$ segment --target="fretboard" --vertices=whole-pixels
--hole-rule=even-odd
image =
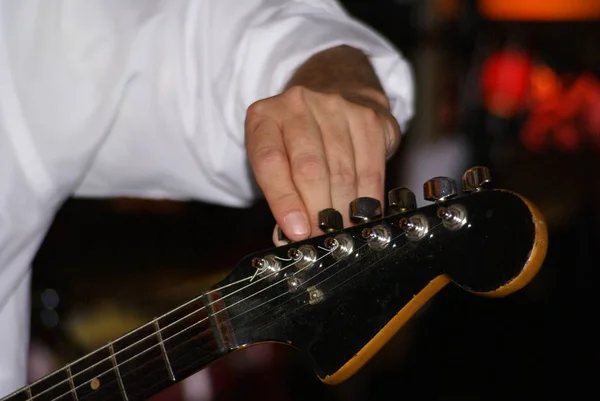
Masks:
[[[213,311],[221,309],[217,303],[213,304],[206,297],[194,300],[160,317],[55,372],[12,394],[0,401],[30,400],[35,401],[96,401],[127,401],[144,400],[179,381],[188,377],[229,352],[223,341],[223,331],[215,328],[216,318]]]

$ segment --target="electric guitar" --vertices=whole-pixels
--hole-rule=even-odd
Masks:
[[[272,342],[288,345],[300,351],[324,383],[336,384],[350,377],[363,365],[430,299],[450,281],[475,295],[502,297],[522,288],[535,276],[545,257],[547,249],[547,230],[543,216],[528,200],[510,191],[486,188],[490,178],[486,167],[473,167],[463,175],[463,191],[458,191],[454,180],[437,176],[424,184],[425,197],[435,203],[417,209],[414,194],[404,187],[389,192],[388,213],[381,213],[381,205],[371,198],[359,198],[350,205],[351,214],[359,223],[349,228],[340,228],[340,214],[331,208],[319,216],[324,235],[249,255],[223,280],[201,295],[57,371],[5,397],[2,401],[144,400],[199,371],[225,355],[256,344]]]

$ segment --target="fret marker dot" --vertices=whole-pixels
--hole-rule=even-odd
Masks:
[[[95,378],[90,381],[90,386],[92,390],[97,390],[100,386],[100,380],[97,378]]]

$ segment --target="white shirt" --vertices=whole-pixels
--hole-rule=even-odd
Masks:
[[[280,93],[294,70],[314,53],[343,43],[363,50],[369,55],[392,103],[393,113],[403,126],[412,115],[413,89],[409,67],[395,49],[375,32],[349,17],[334,0],[0,0],[0,397],[25,384],[28,340],[30,263],[60,204],[71,195],[100,197],[121,196],[202,200],[237,207],[248,206],[256,196],[245,156],[243,123],[247,107],[254,101]]]

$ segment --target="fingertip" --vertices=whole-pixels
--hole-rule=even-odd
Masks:
[[[282,222],[281,227],[283,231],[288,238],[293,241],[297,241],[305,239],[309,237],[310,233],[310,226],[309,221],[304,212],[298,211],[291,211],[284,215]]]

